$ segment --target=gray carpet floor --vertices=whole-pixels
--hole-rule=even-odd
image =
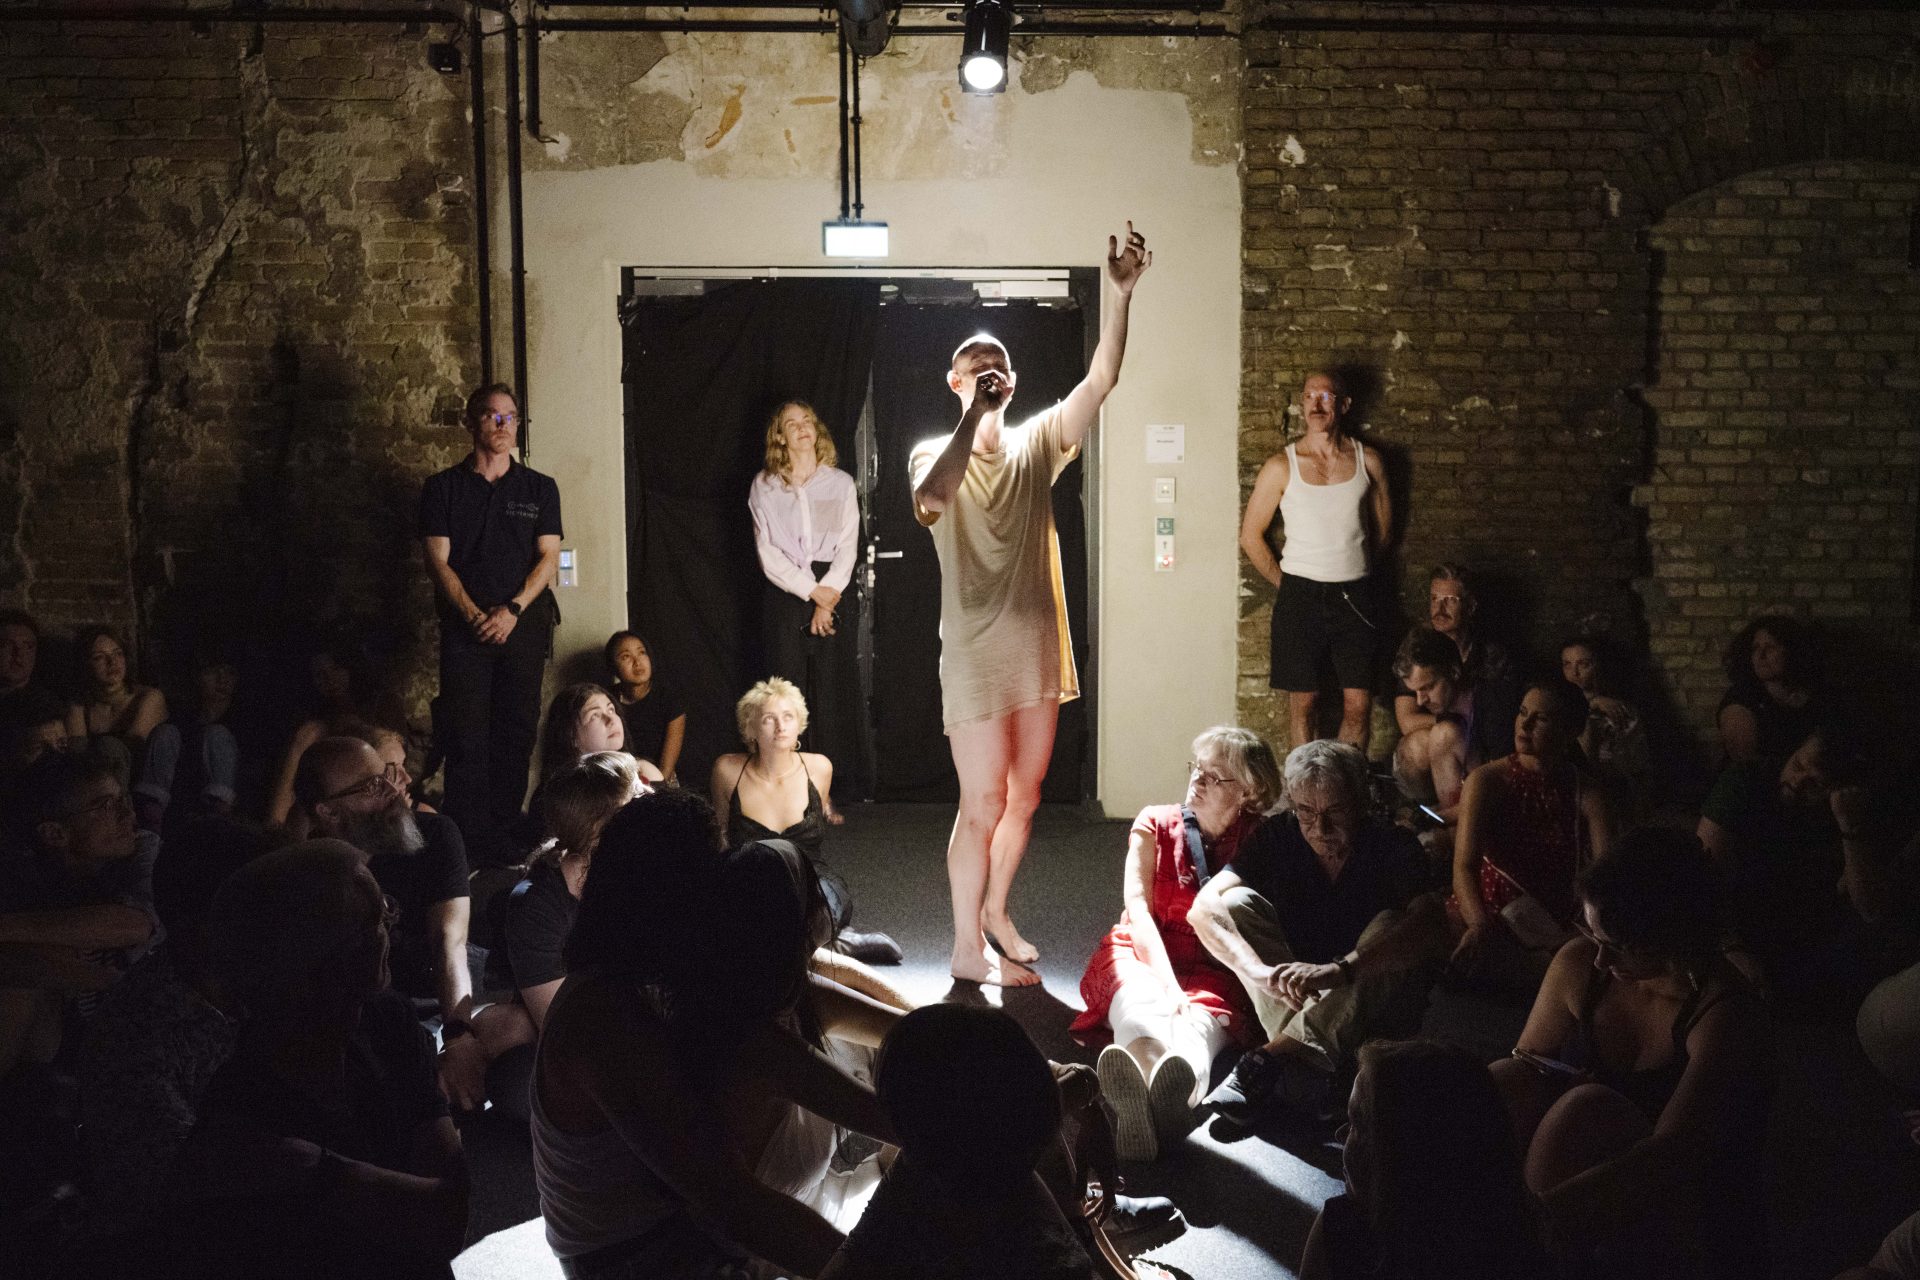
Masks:
[[[1092,947],[1118,915],[1126,825],[1051,806],[1041,811],[1011,906],[1016,923],[1041,953],[1042,987],[1006,992],[952,982],[945,967],[951,939],[943,856],[952,808],[935,805],[854,806],[829,839],[828,859],[854,890],[857,927],[892,932],[908,957],[891,975],[915,1000],[986,999],[1009,1009],[1050,1057],[1091,1062],[1091,1054],[1068,1038],[1067,1025],[1081,1008],[1077,983]],[[1821,1280],[1867,1259],[1885,1231],[1920,1205],[1920,1156],[1895,1124],[1899,1100],[1878,1081],[1841,1025],[1786,1020],[1780,1028],[1781,1077],[1769,1160],[1776,1280]],[[1245,1134],[1213,1121],[1155,1164],[1127,1169],[1130,1192],[1171,1196],[1182,1209],[1188,1229],[1142,1255],[1196,1280],[1251,1280],[1292,1276],[1309,1226],[1323,1199],[1340,1189],[1339,1151],[1321,1135],[1274,1129]],[[531,1280],[560,1275],[542,1235],[525,1132],[483,1115],[463,1125],[474,1183],[470,1248],[454,1263],[459,1280]],[[1425,1029],[1493,1057],[1506,1053],[1524,1020],[1524,1010],[1444,990],[1436,993]]]

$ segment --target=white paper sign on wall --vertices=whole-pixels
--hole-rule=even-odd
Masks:
[[[1184,442],[1185,428],[1184,424],[1147,425],[1146,432],[1146,461],[1150,463],[1180,463],[1184,461]]]

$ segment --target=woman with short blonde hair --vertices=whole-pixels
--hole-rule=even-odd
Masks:
[[[867,754],[857,660],[858,610],[851,582],[860,542],[860,503],[854,478],[836,467],[837,452],[825,423],[809,404],[795,399],[779,405],[766,426],[765,469],[753,480],[748,499],[759,562],[766,580],[762,611],[764,670],[792,682],[815,712],[815,727],[807,743],[849,770],[859,771]]]

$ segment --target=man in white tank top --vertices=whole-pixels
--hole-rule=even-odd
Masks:
[[[1265,462],[1252,489],[1241,528],[1240,545],[1257,571],[1277,588],[1270,638],[1271,687],[1287,692],[1291,742],[1297,745],[1318,737],[1315,702],[1327,675],[1341,687],[1343,702],[1339,739],[1366,750],[1370,731],[1371,686],[1379,634],[1366,581],[1372,557],[1385,548],[1392,533],[1393,510],[1380,458],[1346,433],[1343,422],[1353,403],[1336,375],[1320,370],[1306,377],[1299,401],[1305,436]],[[1282,555],[1276,557],[1266,536],[1278,513],[1284,534]]]

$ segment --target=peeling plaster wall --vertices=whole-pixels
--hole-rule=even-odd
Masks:
[[[184,26],[67,23],[0,26],[7,58],[0,80],[0,183],[8,192],[0,225],[0,596],[27,606],[55,629],[103,620],[140,631],[148,677],[158,674],[157,652],[207,633],[272,645],[349,617],[378,625],[403,674],[418,674],[432,619],[411,535],[419,479],[466,449],[456,421],[461,394],[475,378],[469,161],[463,81],[426,68],[421,35],[392,27],[218,26],[201,35]]]
[[[956,92],[953,41],[899,40],[863,74],[866,213],[892,224],[892,267],[1094,266],[1127,217],[1152,238],[1157,262],[1135,297],[1129,358],[1098,438],[1097,590],[1100,635],[1099,798],[1108,813],[1124,817],[1171,794],[1193,733],[1232,716],[1238,346],[1238,50],[1231,42],[1184,39],[1031,42],[1007,95],[980,100]],[[626,618],[619,334],[614,312],[621,267],[821,267],[819,221],[837,212],[837,64],[826,37],[566,37],[543,46],[543,129],[554,139],[527,177],[532,387],[537,466],[556,475],[567,498],[569,536],[582,555],[581,585],[563,602],[562,654],[593,650]],[[1151,570],[1154,475],[1177,476],[1181,564],[1173,574]],[[1151,467],[1143,460],[1146,424],[1187,423],[1186,462]]]

